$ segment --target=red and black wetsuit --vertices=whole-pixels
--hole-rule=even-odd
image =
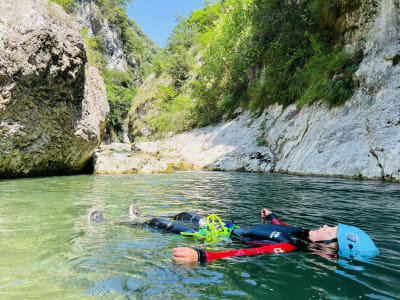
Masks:
[[[214,260],[227,257],[255,255],[269,253],[289,252],[298,249],[304,249],[310,242],[308,238],[309,230],[298,227],[288,225],[279,220],[275,215],[271,213],[267,217],[269,224],[260,224],[241,228],[233,230],[232,235],[240,238],[243,242],[261,246],[254,248],[247,248],[231,250],[227,250],[218,252],[205,251],[200,249],[196,249],[198,253],[198,262],[210,262]]]
[[[304,249],[310,244],[309,235],[309,230],[289,225],[279,220],[275,215],[271,213],[267,216],[268,224],[260,224],[239,228],[233,230],[231,236],[236,237],[245,243],[260,246],[255,248],[247,248],[214,252],[206,251],[199,249],[195,249],[198,253],[198,262],[210,262],[214,260],[227,257],[255,255],[269,253],[289,252],[298,249]],[[175,222],[162,218],[154,218],[140,224],[161,229],[169,232],[179,234],[182,232],[196,232],[193,228],[183,224]],[[183,212],[172,217],[174,220],[192,224],[197,228],[199,227],[200,217],[193,213],[189,212]],[[127,221],[125,225],[132,225]],[[134,223],[135,226],[139,225],[138,223]]]

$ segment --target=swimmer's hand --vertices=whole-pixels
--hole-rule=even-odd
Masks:
[[[266,219],[268,215],[272,213],[271,211],[265,208],[262,208],[261,213],[261,217],[264,219]]]
[[[187,247],[181,247],[177,248],[173,248],[173,260],[178,264],[188,264],[197,263],[198,261],[198,255],[197,251],[191,248]]]

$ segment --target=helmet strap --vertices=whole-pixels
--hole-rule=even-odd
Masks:
[[[334,238],[334,239],[327,240],[315,241],[315,243],[331,243],[339,241],[336,239],[338,238]]]

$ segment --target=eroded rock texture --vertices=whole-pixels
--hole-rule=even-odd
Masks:
[[[67,14],[58,6],[45,0],[2,0],[0,4],[0,74],[0,177],[13,177],[75,172],[81,170],[102,140],[107,115],[109,109],[104,84],[96,68],[87,66],[86,53],[81,35],[75,24]]]

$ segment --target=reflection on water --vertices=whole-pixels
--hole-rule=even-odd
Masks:
[[[400,271],[399,241],[400,185],[377,182],[363,182],[340,179],[290,176],[275,174],[261,174],[206,172],[183,172],[175,174],[87,176],[56,177],[0,181],[0,253],[0,298],[35,299],[93,298],[174,299],[178,298],[207,299],[267,298],[276,299],[398,299]],[[370,263],[322,258],[311,253],[301,252],[225,259],[206,266],[200,266],[192,270],[175,265],[171,259],[172,248],[179,246],[205,247],[200,241],[143,228],[129,228],[88,222],[87,215],[92,208],[100,209],[109,220],[128,220],[128,206],[135,202],[145,215],[167,215],[183,211],[193,211],[201,215],[216,214],[239,225],[248,225],[260,222],[259,210],[263,207],[270,208],[285,222],[308,228],[340,222],[358,225],[371,235],[380,249],[380,255]],[[243,247],[237,240],[217,244],[213,249],[221,249]]]

